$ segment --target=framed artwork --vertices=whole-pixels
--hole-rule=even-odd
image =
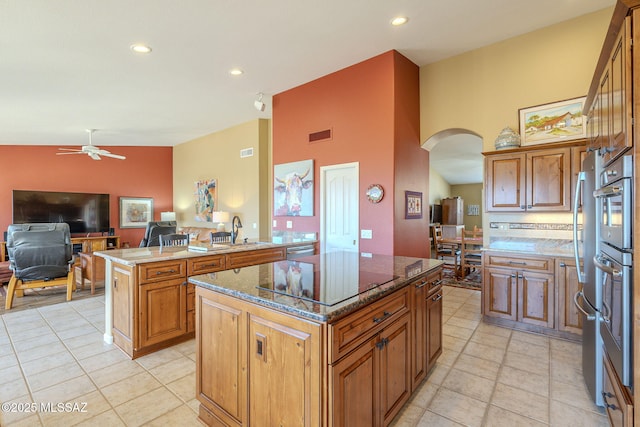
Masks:
[[[405,219],[417,219],[422,218],[423,214],[422,201],[422,192],[405,191]]]
[[[586,119],[582,113],[586,97],[582,97],[525,108],[519,110],[519,132],[521,136],[521,146],[525,146],[565,141],[584,138],[586,137]]]
[[[218,209],[218,202],[217,198],[218,194],[217,189],[217,179],[208,179],[206,180],[200,180],[195,182],[194,196],[195,202],[195,220],[203,222],[213,222],[213,212]]]
[[[313,184],[314,174],[314,166],[313,159],[289,163],[274,165],[274,216],[313,216],[314,210],[314,188]]]
[[[120,216],[120,228],[146,228],[148,222],[153,220],[153,198],[119,197]]]

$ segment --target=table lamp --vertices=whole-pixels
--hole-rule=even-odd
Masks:
[[[220,232],[224,232],[225,230],[225,222],[228,222],[230,216],[229,212],[219,211],[213,211],[212,214],[212,222],[214,223],[218,223],[217,227],[217,231]]]

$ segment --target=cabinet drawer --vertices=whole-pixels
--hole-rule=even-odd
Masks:
[[[271,248],[267,249],[254,250],[234,253],[232,253],[227,255],[226,269],[238,268],[246,266],[282,260],[285,260],[285,248]]]
[[[527,256],[525,257],[520,257],[504,254],[486,252],[484,262],[486,266],[496,266],[512,268],[522,270],[542,271],[552,273],[554,272],[554,264],[552,258]]]
[[[213,272],[220,271],[225,269],[225,259],[224,255],[218,255],[216,256],[209,256],[205,257],[193,258],[188,260],[188,276]]]
[[[620,383],[614,370],[606,354],[603,355],[604,361],[604,368],[603,373],[604,377],[603,386],[603,391],[604,405],[611,424],[613,427],[633,426],[633,407],[631,399],[626,390]]]
[[[409,311],[409,288],[408,286],[380,300],[369,305],[338,321],[329,327],[330,363],[333,363],[378,332],[387,325],[394,321],[405,313]]]
[[[175,261],[169,261],[153,263],[143,264],[139,266],[138,276],[140,284],[156,282],[173,279],[182,278],[186,278],[186,260],[177,260]]]

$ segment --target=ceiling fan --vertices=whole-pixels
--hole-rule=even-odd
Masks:
[[[93,129],[89,129],[85,130],[89,133],[89,145],[84,145],[81,149],[63,148],[58,149],[66,152],[60,153],[56,153],[57,155],[76,154],[86,154],[95,160],[101,160],[101,156],[109,157],[123,160],[127,157],[120,155],[112,154],[108,151],[92,145],[92,134],[97,130]]]

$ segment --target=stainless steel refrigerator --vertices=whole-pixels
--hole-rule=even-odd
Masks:
[[[577,184],[573,211],[574,219],[574,250],[578,275],[578,279],[581,284],[581,290],[574,296],[574,303],[581,312],[583,329],[582,344],[582,367],[584,379],[590,394],[596,405],[603,406],[602,388],[603,374],[603,349],[600,334],[600,324],[601,316],[599,309],[602,305],[602,287],[593,261],[598,249],[599,223],[597,219],[597,204],[593,194],[598,186],[598,181],[601,158],[596,151],[590,151],[584,160]],[[578,223],[580,198],[582,198],[582,229],[578,231]]]

